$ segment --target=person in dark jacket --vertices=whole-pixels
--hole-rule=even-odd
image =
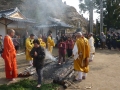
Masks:
[[[44,48],[40,46],[40,43],[38,39],[35,39],[33,42],[34,46],[31,51],[30,54],[32,58],[33,56],[33,67],[37,68],[36,69],[36,70],[38,77],[38,85],[37,86],[38,88],[41,87],[42,77],[42,69],[44,65],[45,53]]]

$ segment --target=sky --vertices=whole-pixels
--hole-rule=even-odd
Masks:
[[[78,4],[79,6],[79,0],[62,0],[63,2],[66,1],[66,4],[72,6],[76,8],[77,12],[81,11],[80,10]],[[95,10],[93,13],[93,19],[95,23],[97,21],[95,20],[99,18],[99,14],[95,13]],[[89,15],[87,11],[85,14],[82,15],[86,18],[89,18]]]

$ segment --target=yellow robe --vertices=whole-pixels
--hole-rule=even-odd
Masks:
[[[76,41],[76,45],[77,43],[79,57],[75,60],[74,61],[74,68],[76,71],[80,71],[86,73],[89,71],[89,66],[85,66],[85,61],[84,63],[85,58],[89,58],[90,49],[89,48],[88,40],[85,38],[78,38]]]
[[[49,36],[48,36],[47,40],[48,52],[49,50],[52,54],[53,47],[55,46],[54,40]]]
[[[26,60],[33,60],[33,59],[30,55],[30,51],[31,51],[34,45],[33,42],[34,39],[27,38],[26,41]]]
[[[46,48],[46,43],[42,41],[44,40],[40,39],[42,38],[38,38],[39,41],[41,46],[45,48]]]

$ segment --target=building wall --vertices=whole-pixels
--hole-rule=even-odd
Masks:
[[[0,34],[4,37],[6,34],[5,25],[4,25],[0,23]],[[4,23],[5,22],[1,21],[0,22]]]
[[[17,22],[13,22],[11,23],[6,27],[9,29],[14,28],[12,29],[21,28],[26,28],[26,24],[25,23]]]

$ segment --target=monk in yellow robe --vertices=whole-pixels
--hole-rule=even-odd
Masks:
[[[31,34],[30,37],[29,36],[26,40],[26,60],[28,60],[30,65],[32,66],[33,64],[33,59],[30,55],[30,51],[31,51],[34,45],[33,43],[34,39],[34,34]]]
[[[85,79],[87,74],[89,70],[89,68],[88,64],[89,60],[88,61],[90,51],[88,41],[85,37],[83,37],[81,32],[80,32],[76,34],[77,38],[76,42],[73,49],[73,55],[77,57],[75,58],[74,59],[74,70],[77,71],[78,71],[78,75],[75,79],[75,80],[80,81],[83,79]],[[75,48],[77,48],[76,52],[77,50],[76,54],[75,52]]]
[[[53,46],[54,48],[55,45],[54,40],[52,38],[52,34],[50,33],[47,39],[47,40],[48,52],[49,50],[52,55]]]
[[[2,54],[2,58],[3,58],[5,63],[5,67],[6,79],[15,80],[15,78],[16,78],[18,74],[17,70],[16,55],[16,51],[13,43],[12,38],[15,34],[15,31],[12,29],[8,31],[8,35],[5,36],[4,41],[4,49]]]
[[[46,48],[46,44],[42,39],[42,35],[40,34],[38,38],[39,42],[40,42],[40,46],[41,46],[45,49]]]

